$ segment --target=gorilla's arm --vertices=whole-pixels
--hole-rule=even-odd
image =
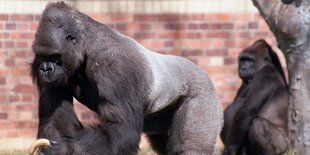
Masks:
[[[256,117],[260,109],[268,99],[277,86],[276,84],[269,81],[273,81],[275,72],[273,68],[268,66],[260,70],[255,77],[252,82],[248,93],[245,97],[244,102],[244,106],[237,113],[232,123],[231,128],[228,134],[226,141],[226,146],[223,154],[233,154],[238,152],[242,144],[245,139],[250,125],[252,120]]]
[[[67,104],[72,107],[72,102],[73,100],[72,95],[68,93],[69,91],[64,88],[50,88],[44,87],[40,89],[39,108],[39,126],[37,138],[48,138],[48,139],[56,141],[60,139],[60,134],[56,128],[54,121],[58,119],[63,119],[61,115],[59,114],[57,115],[62,108],[61,108],[63,104]],[[60,121],[58,125],[61,126],[66,126],[66,122]],[[50,139],[50,137],[57,138],[55,139]]]
[[[224,114],[224,125],[220,134],[221,139],[223,142],[225,146],[226,143],[226,138],[228,134],[229,130],[230,129],[234,118],[236,114],[244,105],[244,100],[245,96],[247,93],[249,88],[248,85],[243,82],[239,89],[238,90],[237,95],[232,103],[225,109]]]
[[[104,62],[99,67],[92,69],[86,69],[88,79],[93,79],[90,83],[94,89],[96,88],[98,97],[97,104],[97,113],[101,122],[97,127],[102,134],[100,135],[102,139],[106,141],[104,145],[101,146],[105,152],[100,154],[119,155],[129,155],[134,154],[138,151],[140,138],[143,127],[143,118],[146,99],[142,94],[145,94],[145,86],[140,84],[145,84],[148,82],[143,81],[141,73],[134,71],[136,70],[130,67],[136,67],[137,63],[127,61],[135,61],[121,58],[115,60],[100,53],[100,56],[96,56],[97,61]],[[94,64],[89,64],[90,68]],[[129,67],[128,64],[132,64]],[[85,96],[89,96],[86,93]]]
[[[40,120],[39,125],[38,138],[46,138],[52,142],[52,147],[45,147],[41,149],[41,152],[47,155],[62,154],[79,154],[83,153],[88,154],[102,154],[102,152],[110,153],[101,146],[107,145],[107,140],[101,138],[104,133],[100,131],[100,126],[85,127],[81,124],[76,115],[73,108],[73,104],[72,95],[68,89],[62,87],[46,88],[46,87],[41,89],[40,93],[39,112],[39,118]]]

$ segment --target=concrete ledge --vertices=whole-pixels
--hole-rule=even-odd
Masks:
[[[87,0],[65,0],[65,2],[84,12],[91,13],[132,13],[130,14],[139,13],[157,14],[160,13],[257,13],[257,9],[253,5],[251,0],[240,0],[236,1],[228,0],[167,0]],[[56,0],[2,0],[0,3],[0,13],[4,14],[9,13],[41,13],[47,3]]]
[[[7,151],[11,151],[18,150],[22,151],[22,150],[26,151],[35,139],[33,138],[2,138],[4,139],[0,139],[0,151],[6,152]]]

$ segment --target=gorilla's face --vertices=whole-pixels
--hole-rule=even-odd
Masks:
[[[270,55],[269,57],[268,49],[265,42],[261,40],[259,40],[249,47],[244,49],[240,54],[239,56],[239,60],[238,69],[240,78],[244,80],[248,80],[253,78],[259,70],[260,70],[267,65],[271,64]]]
[[[256,68],[255,65],[255,60],[252,56],[248,55],[243,55],[239,58],[239,62],[238,69],[240,78],[244,79],[245,80],[252,79],[255,73]]]
[[[68,82],[69,75],[67,70],[63,65],[62,61],[61,60],[61,55],[56,54],[54,55],[45,55],[47,56],[41,55],[36,55],[35,58],[33,65],[33,71],[35,72],[37,80],[38,80],[40,85],[53,86],[62,86],[67,84]]]
[[[68,82],[69,78],[78,70],[85,59],[85,51],[87,47],[86,43],[84,43],[86,39],[83,35],[84,27],[81,23],[85,17],[75,10],[71,9],[68,10],[67,6],[61,3],[57,3],[58,6],[49,8],[44,11],[42,17],[39,27],[35,36],[35,40],[33,46],[33,50],[35,54],[35,58],[32,65],[32,75],[39,85],[55,86],[64,85]]]

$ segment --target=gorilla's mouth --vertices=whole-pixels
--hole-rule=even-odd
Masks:
[[[52,76],[44,75],[40,74],[40,80],[41,84],[45,85],[46,86],[62,86],[66,84],[67,82],[67,78],[66,80],[65,76],[61,76],[55,77],[57,76]]]

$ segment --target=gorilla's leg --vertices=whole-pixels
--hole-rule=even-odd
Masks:
[[[271,123],[267,120],[262,118],[256,118],[253,122],[249,130],[249,138],[255,152],[268,155],[279,154],[284,152],[287,148],[288,144],[288,140],[287,140],[285,131],[283,129],[279,128]],[[259,152],[259,150],[264,150],[264,152]]]
[[[215,146],[216,140],[222,126],[222,122],[221,121],[222,117],[222,113],[219,109],[218,104],[213,95],[214,94],[207,93],[203,94],[203,95],[188,96],[184,99],[182,104],[176,112],[173,118],[171,128],[169,132],[168,148],[169,154],[174,155],[199,155],[206,154],[211,155],[215,153]]]
[[[242,108],[243,108],[244,104],[244,98],[240,97],[236,97],[235,101],[226,108],[224,112],[224,125],[220,134],[221,139],[224,145],[226,144],[226,139],[228,132],[229,134],[229,129],[231,128],[233,121],[234,118],[238,111]]]

